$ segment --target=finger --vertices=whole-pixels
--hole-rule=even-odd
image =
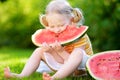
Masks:
[[[58,41],[56,40],[52,45],[53,47],[57,45]]]
[[[42,72],[44,73],[41,75],[45,76],[46,74],[46,72]]]
[[[42,43],[43,48],[46,44],[45,41],[44,43]]]
[[[47,73],[45,72],[44,71],[42,77],[45,78],[47,77]]]
[[[51,44],[50,45],[51,48],[55,48],[55,43]]]
[[[56,45],[60,45],[60,42],[56,41],[56,43],[55,41]]]
[[[46,46],[47,48],[48,45],[45,41],[44,46]]]
[[[56,43],[58,43],[57,39],[55,42]]]
[[[8,66],[3,70],[7,71],[10,71],[10,68]]]
[[[46,50],[45,42],[44,44],[43,42],[41,48],[44,50]]]
[[[42,45],[42,47],[48,49],[49,47],[49,46],[45,41]]]
[[[60,42],[56,40],[55,43],[55,45],[58,45],[56,46],[60,45]]]
[[[60,46],[61,46],[60,42],[57,42],[57,45]]]
[[[43,72],[43,80],[50,80],[50,75],[45,72]]]
[[[51,44],[47,44],[46,42],[45,46],[50,49],[51,48]]]
[[[47,77],[50,77],[49,73],[48,75],[47,73]]]

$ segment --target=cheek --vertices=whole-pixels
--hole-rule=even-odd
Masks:
[[[50,31],[54,31],[54,29],[49,28]]]
[[[48,27],[46,29],[50,30],[51,32],[52,30],[52,29]]]
[[[48,29],[53,32],[55,32],[57,31],[53,28]]]

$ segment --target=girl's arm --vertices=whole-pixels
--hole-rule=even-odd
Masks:
[[[74,72],[81,62],[83,57],[83,53],[81,49],[82,48],[75,48],[70,55],[68,59],[64,64],[52,77],[53,79],[58,78],[59,79],[64,78],[68,76],[72,73]]]
[[[62,47],[60,43],[56,41],[52,46],[52,47],[56,52],[58,55],[62,57],[65,62],[68,58],[70,54],[66,51],[65,50],[63,46]]]

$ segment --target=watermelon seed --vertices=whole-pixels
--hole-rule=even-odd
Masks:
[[[116,57],[116,60],[118,60],[120,59]]]
[[[111,59],[108,59],[108,61],[111,61]]]
[[[93,62],[95,60],[90,60]]]
[[[98,66],[102,63],[97,63],[97,67]]]
[[[103,59],[104,62],[106,59]]]
[[[120,68],[120,61],[119,63],[119,70]]]
[[[107,59],[99,59],[99,61],[105,61]]]
[[[58,37],[58,35],[55,35],[55,37]]]

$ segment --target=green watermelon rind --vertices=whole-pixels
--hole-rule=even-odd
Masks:
[[[112,50],[110,51],[106,51],[97,53],[93,55],[91,55],[91,57],[87,60],[86,64],[86,68],[91,77],[95,79],[96,80],[102,80],[104,79],[94,76],[94,75],[91,71],[89,65],[90,60],[95,57],[100,55],[107,54],[111,53],[120,52],[120,50]]]
[[[61,41],[61,45],[65,45],[70,43],[79,38],[83,35],[84,35],[88,28],[88,26],[81,26],[86,28],[85,29],[81,34],[76,36],[72,39],[62,42]],[[35,39],[35,35],[41,32],[43,29],[40,29],[36,31],[35,34],[33,34],[31,38],[32,38],[32,42],[37,46],[41,47],[42,45],[41,44],[36,42]]]
[[[33,34],[31,38],[33,43],[35,44],[33,45],[40,46],[42,45],[36,42],[35,41],[35,35],[36,35],[41,32],[42,32],[43,29],[40,29],[38,30]]]

